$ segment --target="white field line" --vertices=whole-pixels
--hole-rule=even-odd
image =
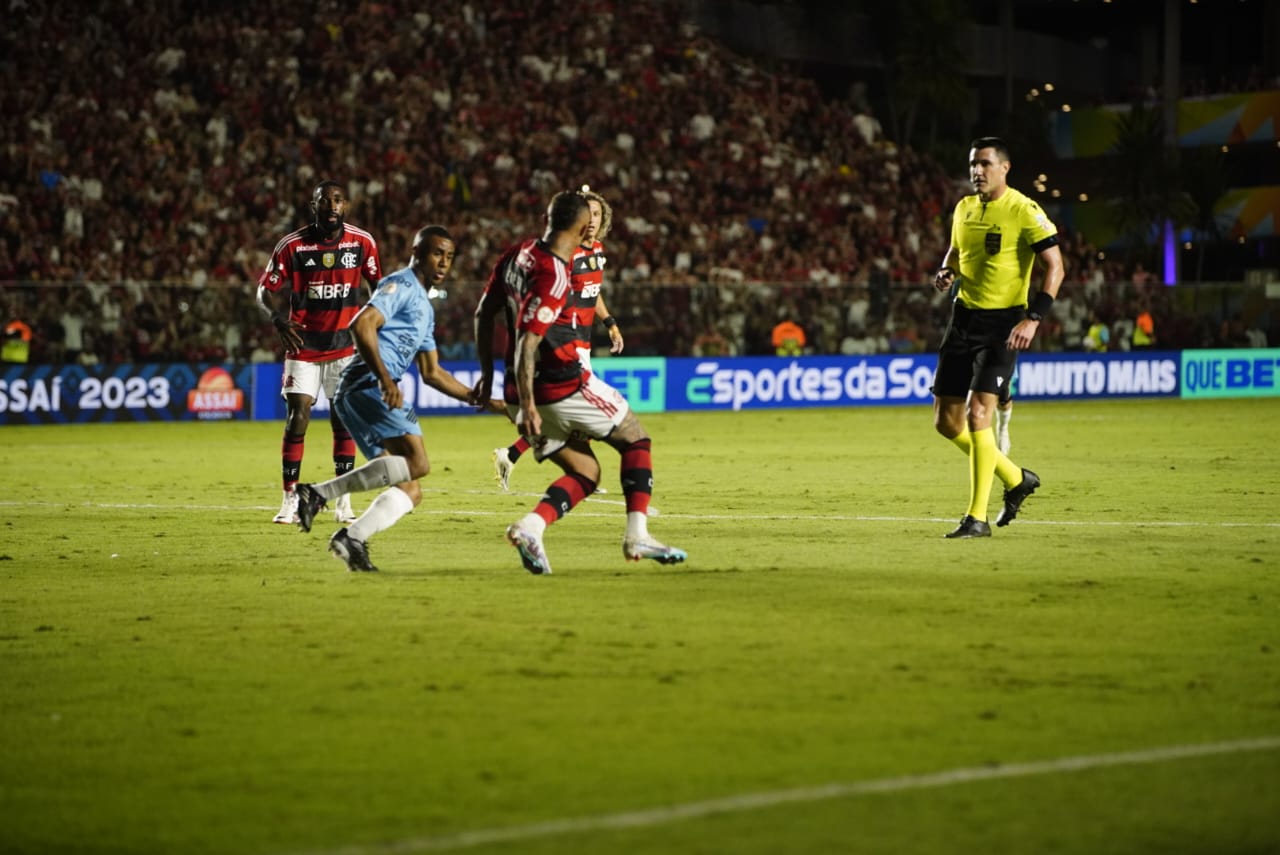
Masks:
[[[1013,779],[1078,772],[1105,768],[1156,764],[1193,758],[1280,750],[1280,735],[1252,739],[1193,745],[1181,745],[1118,753],[1073,756],[1043,761],[959,768],[930,773],[753,793],[641,810],[591,816],[571,817],[508,827],[483,828],[437,836],[427,836],[365,845],[357,844],[293,855],[408,855],[421,852],[451,851],[492,844],[512,843],[588,832],[646,828],[707,816],[748,812],[797,803],[806,803],[866,795],[933,789],[985,781]]]
[[[941,518],[917,516],[828,514],[787,514],[719,513],[685,514],[663,511],[650,515],[670,519],[705,521],[770,521],[933,523],[955,523],[954,517]],[[1019,517],[1017,523],[1019,527],[1031,526],[1156,528],[1280,528],[1280,521],[1258,522],[1190,520],[1038,520]],[[71,504],[75,506],[102,509],[245,512],[276,511],[279,505],[253,505],[249,506],[103,502],[65,503],[51,502],[0,501],[0,507],[26,507],[63,508]],[[481,510],[431,507],[431,498],[426,498],[413,512],[419,515],[452,516],[509,517],[523,509]],[[623,508],[626,503],[621,500],[591,497],[573,510],[574,517],[617,517],[617,510],[591,510],[586,505],[602,505]],[[537,499],[541,493],[495,493],[491,491],[463,491],[423,490],[425,497],[455,494]]]

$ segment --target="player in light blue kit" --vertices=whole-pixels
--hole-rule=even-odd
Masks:
[[[369,556],[367,541],[375,534],[390,527],[422,500],[419,479],[428,475],[430,467],[415,409],[405,403],[398,381],[414,362],[424,382],[448,396],[506,415],[503,401],[481,401],[439,364],[434,333],[434,311],[429,297],[445,279],[454,261],[455,245],[446,228],[436,225],[423,227],[415,237],[409,265],[381,279],[374,294],[350,323],[357,355],[341,376],[332,404],[369,463],[333,479],[317,484],[298,483],[298,525],[308,533],[315,517],[330,499],[351,493],[386,487],[354,523],[337,531],[329,540],[329,550],[354,571],[377,571]]]

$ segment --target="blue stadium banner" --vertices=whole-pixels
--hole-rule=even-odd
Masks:
[[[249,419],[247,393],[253,377],[249,365],[179,363],[83,365],[5,365],[0,368],[0,424],[49,424],[95,422]]]
[[[419,415],[458,415],[479,414],[477,409],[439,392],[422,381],[415,366],[399,382],[405,400]],[[282,363],[260,363],[253,366],[254,370],[252,417],[256,420],[283,420],[286,416],[286,405],[281,392],[283,368]],[[479,366],[477,362],[441,362],[442,366],[449,370],[464,386],[473,387],[479,378]],[[327,415],[330,403],[322,390],[312,409],[313,415],[320,414]],[[495,370],[493,396],[501,399],[504,379],[502,370]]]
[[[595,372],[625,396],[637,412],[930,404],[935,354],[902,355],[722,358],[602,357],[592,361]],[[251,419],[277,422],[287,415],[280,391],[282,367],[279,363],[237,365],[169,363],[90,366],[0,365],[0,425],[93,422]],[[1138,351],[1123,353],[1022,353],[1013,389],[1020,399],[1084,399],[1122,397],[1222,398],[1280,396],[1280,349]],[[406,399],[420,415],[471,415],[478,410],[429,388],[412,369],[400,383]],[[468,388],[478,380],[479,368],[476,362],[443,363]],[[329,405],[322,392],[314,412],[327,413]],[[502,373],[495,372],[495,394],[501,396]]]
[[[660,357],[601,357],[592,359],[592,371],[623,395],[636,413],[661,412],[667,409],[667,364],[673,360]]]
[[[1280,395],[1280,349],[1234,349],[1230,350],[1191,350],[1182,352],[1182,398],[1205,398],[1271,397]]]
[[[915,404],[932,402],[931,387],[936,361],[934,354],[857,356],[853,357],[751,357],[720,359],[676,358],[667,360],[667,410],[693,410],[819,407],[858,405]]]
[[[1180,353],[1173,351],[1133,351],[1109,353],[1028,353],[1020,355],[1014,389],[1018,399],[1080,399],[1114,397],[1171,397],[1179,394]]]

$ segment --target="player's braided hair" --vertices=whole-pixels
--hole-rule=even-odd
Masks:
[[[603,240],[610,230],[612,222],[612,209],[603,196],[596,192],[590,190],[589,185],[584,184],[579,192],[583,197],[589,201],[595,201],[600,204],[602,213],[600,226],[595,236],[595,240]]]

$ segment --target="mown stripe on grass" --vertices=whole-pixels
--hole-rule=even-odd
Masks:
[[[772,521],[930,523],[934,524],[955,523],[954,517],[943,518],[916,516],[829,514],[755,514],[749,513],[697,514],[662,512],[651,515],[675,520],[716,521],[722,520],[768,522]],[[1280,521],[1146,520],[1047,520],[1026,519],[1020,515],[1017,522],[1019,528],[1029,526],[1159,528],[1252,528],[1269,529],[1280,528]],[[277,511],[279,506],[184,505],[153,503],[71,503],[77,507],[104,509],[243,512]],[[495,517],[507,518],[516,512],[511,509],[489,510],[429,507],[425,502],[413,511],[419,515]],[[28,507],[65,508],[69,503],[0,501],[0,507]],[[574,508],[573,517],[617,517],[617,510],[591,511],[586,504]],[[587,498],[585,502],[595,504],[625,506],[622,500]],[[510,493],[505,496],[539,498],[541,494]],[[424,494],[433,492],[425,489]]]
[[[1042,761],[965,767],[932,773],[755,793],[648,809],[592,816],[566,818],[502,828],[487,828],[366,845],[359,844],[292,855],[408,855],[412,853],[460,850],[490,844],[511,843],[596,831],[611,831],[658,826],[689,819],[766,809],[793,803],[806,803],[840,798],[938,788],[977,782],[1079,772],[1112,767],[1156,764],[1201,757],[1280,750],[1280,735],[1196,745],[1181,745],[1115,753],[1072,756]]]

